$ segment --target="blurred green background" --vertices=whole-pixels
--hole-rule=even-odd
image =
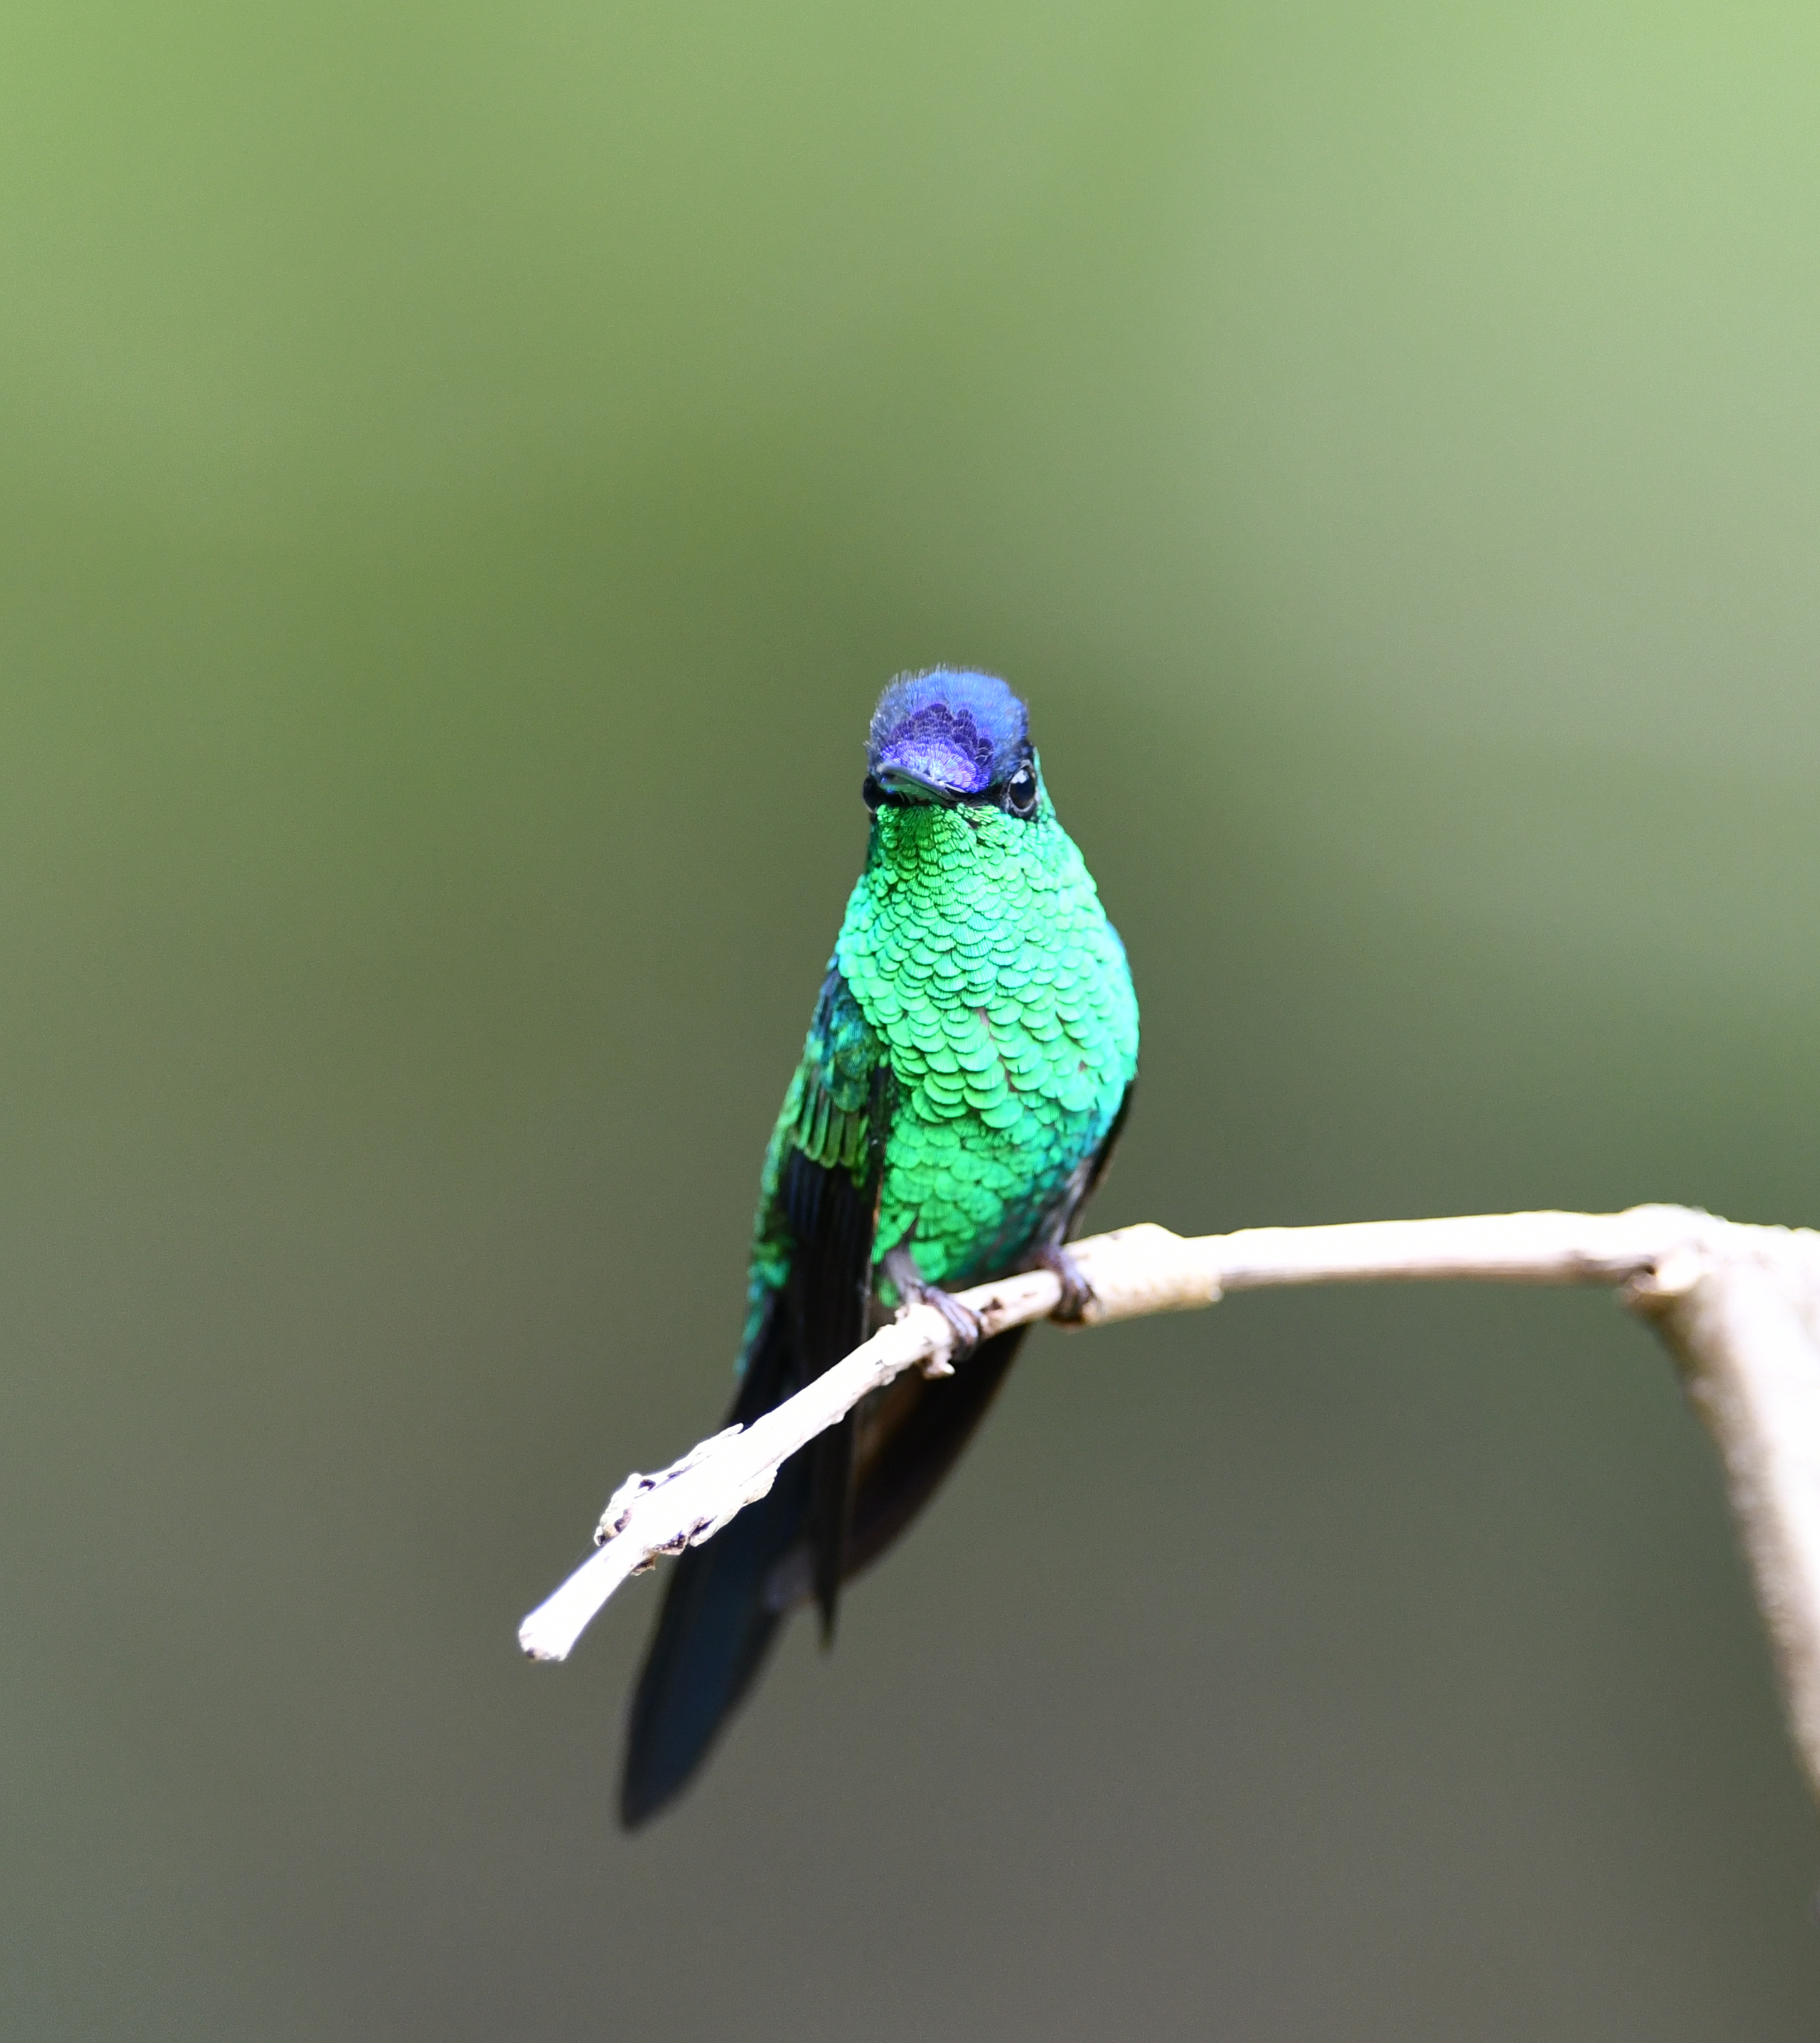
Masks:
[[[635,1584],[563,1669],[522,1663],[513,1627],[579,1555],[607,1490],[719,1421],[758,1159],[863,843],[860,738],[886,677],[943,658],[992,665],[1028,693],[1051,784],[1128,941],[1146,1009],[1145,1087],[1097,1220],[1183,1228],[1683,1198],[1751,1220],[1819,1221],[1820,15],[1795,4],[923,4],[64,5],[0,21],[1,1452],[9,1562],[0,1574],[0,2027],[33,2039],[1238,2038],[1254,2043],[1809,2038],[1820,2018],[1820,1830],[1791,1761],[1709,1451],[1650,1340],[1595,1294],[1396,1291],[1263,1297],[1077,1340],[1043,1332],[941,1506],[850,1602],[831,1658],[800,1627],[697,1794],[636,1842],[609,1820],[621,1706],[655,1593]]]

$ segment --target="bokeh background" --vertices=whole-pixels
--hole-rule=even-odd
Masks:
[[[824,0],[386,0],[376,6],[66,0],[0,22],[0,2027],[33,2039],[1203,2038],[1275,2043],[1809,2038],[1820,2020],[1820,1830],[1791,1764],[1709,1451],[1657,1348],[1599,1295],[1442,1291],[1265,1297],[1081,1338],[1043,1332],[940,1508],[851,1599],[831,1658],[800,1627],[698,1793],[636,1842],[610,1821],[622,1702],[655,1596],[636,1583],[562,1669],[519,1659],[515,1623],[579,1556],[606,1491],[718,1423],[758,1158],[864,840],[860,738],[890,673],[943,658],[990,665],[1028,692],[1051,784],[1128,941],[1146,1008],[1140,1108],[1096,1216],[1185,1228],[1680,1198],[1752,1220],[1819,1221],[1820,14],[1800,4],[1007,0],[855,8]]]

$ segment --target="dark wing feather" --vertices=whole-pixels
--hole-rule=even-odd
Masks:
[[[809,1468],[801,1455],[781,1468],[770,1492],[703,1546],[686,1550],[674,1566],[632,1703],[620,1793],[620,1821],[636,1829],[681,1791],[703,1759],[722,1725],[744,1696],[765,1659],[782,1613],[766,1597],[766,1585],[780,1558],[797,1542],[808,1504]],[[778,1297],[774,1299],[748,1355],[747,1370],[728,1423],[750,1423],[794,1389],[794,1363]]]
[[[781,1301],[797,1366],[794,1389],[812,1380],[860,1345],[866,1337],[872,1252],[877,1206],[877,1174],[856,1184],[848,1171],[816,1163],[799,1149],[789,1156],[782,1176],[781,1199],[793,1245],[789,1274]],[[842,1574],[847,1519],[853,1426],[851,1417],[820,1435],[803,1453],[811,1465],[808,1533],[813,1552],[813,1582],[822,1613],[824,1638],[831,1636]]]
[[[882,1156],[891,1107],[890,1065],[840,974],[831,971],[824,985],[801,1065],[774,1137],[761,1214],[761,1255],[781,1259],[782,1281],[766,1293],[729,1422],[751,1423],[845,1356],[865,1339]],[[676,1563],[632,1701],[620,1801],[622,1822],[635,1828],[685,1787],[761,1669],[781,1617],[797,1600],[805,1574],[822,1605],[824,1631],[831,1631],[846,1559],[853,1435],[851,1419],[822,1436],[781,1469],[770,1493],[703,1546],[686,1550]]]

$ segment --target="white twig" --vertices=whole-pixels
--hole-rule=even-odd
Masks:
[[[1605,1216],[1555,1212],[1252,1231],[1185,1239],[1148,1224],[1074,1243],[1070,1250],[1092,1288],[1087,1324],[1208,1305],[1232,1290],[1339,1282],[1453,1280],[1617,1286],[1626,1304],[1655,1324],[1685,1370],[1689,1391],[1719,1447],[1734,1514],[1776,1658],[1794,1738],[1814,1792],[1820,1796],[1820,1233],[1733,1224],[1684,1207],[1646,1206]],[[662,1554],[706,1539],[770,1489],[780,1465],[870,1393],[912,1366],[944,1374],[952,1335],[939,1312],[917,1305],[797,1394],[751,1424],[716,1435],[656,1475],[634,1475],[614,1493],[595,1536],[600,1549],[522,1623],[520,1643],[534,1658],[561,1660],[618,1585]],[[1061,1300],[1056,1276],[1039,1271],[960,1294],[991,1333],[1048,1316]]]

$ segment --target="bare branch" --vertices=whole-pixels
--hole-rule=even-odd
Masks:
[[[1722,1455],[1730,1500],[1774,1649],[1795,1743],[1814,1791],[1820,1796],[1820,1233],[1733,1224],[1689,1209],[1657,1205],[1603,1216],[1553,1212],[1242,1232],[1189,1239],[1146,1224],[1071,1244],[1094,1294],[1085,1318],[1089,1324],[1212,1304],[1227,1291],[1312,1283],[1453,1280],[1618,1286],[1624,1302],[1656,1325],[1675,1355]],[[600,1550],[523,1623],[520,1643],[533,1658],[561,1660],[618,1585],[658,1557],[708,1539],[769,1489],[781,1463],[875,1389],[912,1366],[946,1374],[951,1329],[933,1308],[918,1305],[751,1427],[728,1428],[657,1474],[631,1476],[611,1499],[595,1536]],[[991,1333],[1049,1316],[1061,1300],[1055,1275],[1039,1271],[960,1294]]]

